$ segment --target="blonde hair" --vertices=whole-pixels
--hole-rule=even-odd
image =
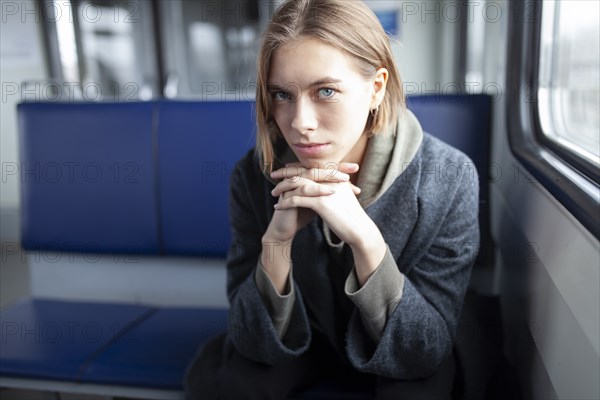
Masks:
[[[302,38],[313,38],[347,53],[354,60],[358,70],[367,79],[374,77],[378,68],[386,68],[388,72],[388,79],[385,96],[375,116],[369,114],[365,131],[371,134],[378,134],[384,131],[392,124],[396,124],[400,107],[404,108],[405,104],[401,80],[392,53],[389,40],[379,21],[372,11],[362,1],[348,0],[287,0],[275,12],[263,36],[257,62],[257,85],[256,100],[257,128],[256,147],[263,171],[271,172],[275,161],[275,151],[274,146],[281,133],[271,113],[271,101],[267,87],[267,82],[271,58],[277,49],[295,40]]]

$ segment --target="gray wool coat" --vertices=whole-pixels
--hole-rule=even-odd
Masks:
[[[262,250],[261,239],[272,217],[277,199],[270,194],[275,185],[262,174],[254,149],[237,163],[231,180],[229,212],[233,239],[227,261],[227,291],[230,304],[228,338],[241,354],[252,360],[273,365],[302,354],[309,348],[314,331],[325,335],[343,363],[348,363],[361,372],[397,379],[412,379],[430,375],[451,351],[454,337],[473,263],[479,246],[478,211],[478,178],[472,162],[466,155],[426,133],[418,132],[423,138],[413,157],[379,197],[364,209],[379,228],[388,246],[387,262],[398,268],[404,278],[400,301],[389,312],[378,341],[368,333],[358,307],[345,293],[345,282],[353,271],[353,256],[349,247],[344,244],[340,254],[334,255],[324,236],[323,222],[318,216],[295,235],[291,252],[295,298],[284,336],[279,336],[255,279],[255,270]],[[399,124],[397,135],[406,134]]]

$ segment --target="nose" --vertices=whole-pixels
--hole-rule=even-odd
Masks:
[[[309,96],[301,96],[295,104],[294,115],[292,120],[291,127],[298,132],[302,134],[306,132],[314,131],[318,127],[318,122],[315,108],[313,103],[307,97]]]

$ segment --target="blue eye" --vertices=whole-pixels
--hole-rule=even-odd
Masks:
[[[334,89],[328,88],[322,88],[319,90],[319,94],[321,97],[328,98],[332,97],[336,92]]]

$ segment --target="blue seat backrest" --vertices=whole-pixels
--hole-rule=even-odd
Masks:
[[[152,103],[21,103],[18,108],[20,134],[22,246],[30,250],[42,249],[97,252],[158,253],[158,235],[155,173],[153,160]]]
[[[160,108],[158,145],[160,180],[160,205],[164,252],[171,254],[199,254],[224,257],[231,241],[228,214],[229,180],[236,162],[255,144],[255,114],[253,102],[191,102],[161,101]]]
[[[490,165],[490,142],[491,114],[492,98],[488,95],[483,94],[479,95],[433,95],[411,96],[407,97],[407,107],[416,115],[424,130],[465,153],[471,158],[479,175],[480,191],[480,202],[479,219],[482,242],[479,260],[491,255],[489,228],[489,204],[488,200]],[[444,168],[451,168],[447,166],[439,166],[442,179],[444,175]]]
[[[21,135],[22,213],[22,244],[27,249],[38,249],[224,256],[229,246],[228,196],[229,180],[235,164],[255,143],[255,110],[253,102],[156,101],[143,103],[22,103],[18,109]],[[491,99],[488,95],[433,96],[409,96],[407,105],[417,116],[425,130],[466,153],[474,162],[480,176],[481,190],[480,224],[484,238],[488,229],[488,194],[489,134]]]

